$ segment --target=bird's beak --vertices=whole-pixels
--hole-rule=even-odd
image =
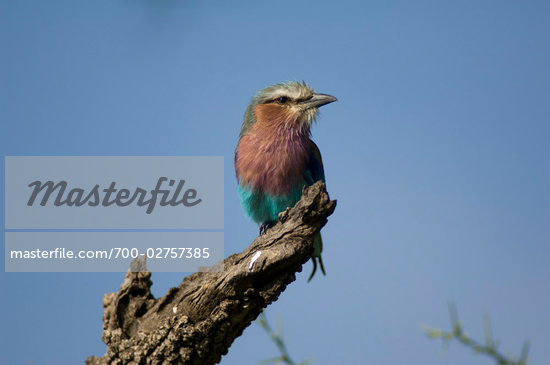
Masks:
[[[313,108],[317,108],[330,103],[337,101],[337,98],[333,96],[325,94],[320,94],[316,93],[312,95],[312,97],[307,100],[302,101],[301,103],[306,109]]]

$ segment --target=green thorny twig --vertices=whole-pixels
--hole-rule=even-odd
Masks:
[[[267,322],[267,319],[264,312],[262,312],[259,317],[257,321],[260,326],[267,332],[270,337],[275,343],[281,352],[281,356],[272,359],[264,360],[259,363],[263,364],[267,364],[272,363],[276,364],[297,365],[306,365],[312,362],[312,358],[303,362],[297,364],[292,361],[289,355],[283,340],[282,333],[282,325],[280,319],[277,320],[277,332],[273,331]]]
[[[497,348],[499,344],[493,340],[489,318],[487,314],[484,315],[485,344],[482,344],[470,338],[464,330],[463,326],[458,317],[456,308],[453,302],[449,306],[452,328],[454,329],[450,332],[446,332],[440,329],[434,328],[424,328],[425,333],[430,337],[436,339],[442,339],[444,347],[448,346],[451,340],[455,339],[464,345],[470,348],[476,353],[481,354],[485,354],[495,360],[498,365],[527,365],[528,357],[529,342],[525,342],[519,359],[508,357],[499,352]]]

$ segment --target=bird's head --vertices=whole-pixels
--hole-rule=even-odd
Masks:
[[[311,88],[303,82],[287,82],[269,86],[261,90],[254,96],[245,113],[244,119],[240,136],[245,135],[254,124],[258,123],[266,127],[272,127],[295,128],[309,133],[310,127],[318,113],[318,108],[338,100],[330,95],[317,93]]]

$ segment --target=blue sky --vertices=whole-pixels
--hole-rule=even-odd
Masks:
[[[531,364],[550,363],[548,340],[550,297],[550,73],[550,5],[543,1],[303,1],[251,2],[147,1],[0,1],[0,110],[2,155],[217,155],[225,157],[225,255],[242,251],[254,238],[258,229],[240,210],[231,162],[245,108],[255,90],[285,80],[304,80],[319,91],[337,96],[339,101],[323,108],[312,135],[323,155],[329,193],[339,202],[324,231],[326,275],[306,284],[310,263],[267,312],[272,322],[280,315],[290,354],[297,360],[315,358],[315,364],[358,363],[385,364],[488,364],[492,362],[454,344],[443,354],[440,344],[426,338],[418,327],[423,324],[449,328],[447,302],[454,299],[468,332],[481,340],[483,311],[490,312],[494,332],[505,352],[519,354],[523,340],[531,340]],[[101,339],[102,296],[119,288],[123,278],[121,273],[1,273],[0,364],[73,364],[106,351]],[[251,364],[278,355],[275,346],[255,323],[236,340],[221,364]],[[158,297],[181,281],[182,274],[153,274],[153,292]]]

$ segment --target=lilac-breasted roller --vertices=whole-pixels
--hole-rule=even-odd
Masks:
[[[300,199],[303,187],[311,185],[318,180],[325,181],[324,171],[320,151],[316,145],[310,138],[310,128],[318,113],[318,108],[337,100],[334,96],[317,93],[303,82],[289,82],[273,85],[259,91],[254,97],[246,110],[235,155],[234,165],[238,182],[238,190],[244,210],[251,219],[261,225],[260,232],[269,227],[277,221],[279,213],[294,205]],[[316,271],[318,259],[321,270],[325,275],[325,270],[321,259],[322,245],[321,234],[314,238],[314,249],[312,255],[313,271],[308,281],[312,278]]]

